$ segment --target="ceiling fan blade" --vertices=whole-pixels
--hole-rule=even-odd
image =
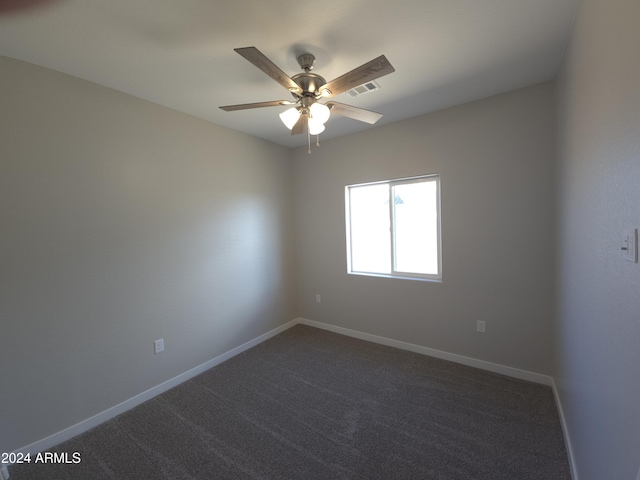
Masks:
[[[320,87],[319,91],[323,97],[331,97],[344,92],[350,89],[389,74],[396,71],[383,54],[375,59],[368,62]]]
[[[276,101],[271,101],[254,103],[223,106],[219,107],[221,109],[225,111],[232,111],[248,109],[276,106],[292,105],[296,103],[291,101],[283,100]]]
[[[291,135],[294,135],[301,134],[305,133],[308,123],[308,113],[302,113],[299,118],[295,125],[293,127],[291,131]]]
[[[331,110],[331,114],[334,114],[343,116],[371,124],[375,124],[383,115],[379,113],[371,111],[345,104],[336,102],[327,102],[326,104]]]
[[[256,48],[252,46],[233,49],[238,53],[285,88],[292,92],[301,93],[303,89],[288,76],[266,56]]]

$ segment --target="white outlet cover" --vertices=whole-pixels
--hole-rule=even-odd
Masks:
[[[164,341],[163,339],[159,339],[155,341],[154,342],[154,350],[155,354],[157,354],[163,351],[164,351]]]

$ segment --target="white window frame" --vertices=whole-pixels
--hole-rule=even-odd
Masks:
[[[441,229],[441,183],[439,174],[428,174],[419,176],[349,185],[345,186],[345,209],[346,231],[347,269],[348,274],[414,280],[437,282],[442,282],[442,252]],[[397,185],[422,182],[436,182],[437,236],[437,274],[408,273],[396,270],[395,236],[393,200],[393,186]],[[391,273],[385,273],[362,271],[352,269],[351,249],[352,251],[351,234],[350,189],[365,186],[379,185],[380,184],[385,184],[389,185],[389,208],[390,230],[390,241],[391,249],[390,253],[391,267]]]

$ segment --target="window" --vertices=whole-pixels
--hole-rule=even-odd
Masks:
[[[346,210],[347,252],[348,273],[357,274],[428,280],[441,280],[440,209],[440,183],[439,174],[349,186],[345,187]]]

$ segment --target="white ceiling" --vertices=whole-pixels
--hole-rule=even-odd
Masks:
[[[290,147],[306,144],[306,135],[291,136],[277,116],[285,106],[224,113],[218,106],[293,98],[285,89],[232,50],[237,47],[255,46],[290,76],[300,72],[296,56],[307,51],[317,56],[315,72],[328,81],[384,53],[397,71],[378,80],[382,89],[354,98],[342,93],[333,100],[384,113],[377,126],[552,79],[558,73],[578,0],[336,0],[318,2],[281,0],[0,0],[0,55],[19,59],[83,78],[192,115]],[[357,121],[333,116],[321,137],[326,139],[373,127]]]

